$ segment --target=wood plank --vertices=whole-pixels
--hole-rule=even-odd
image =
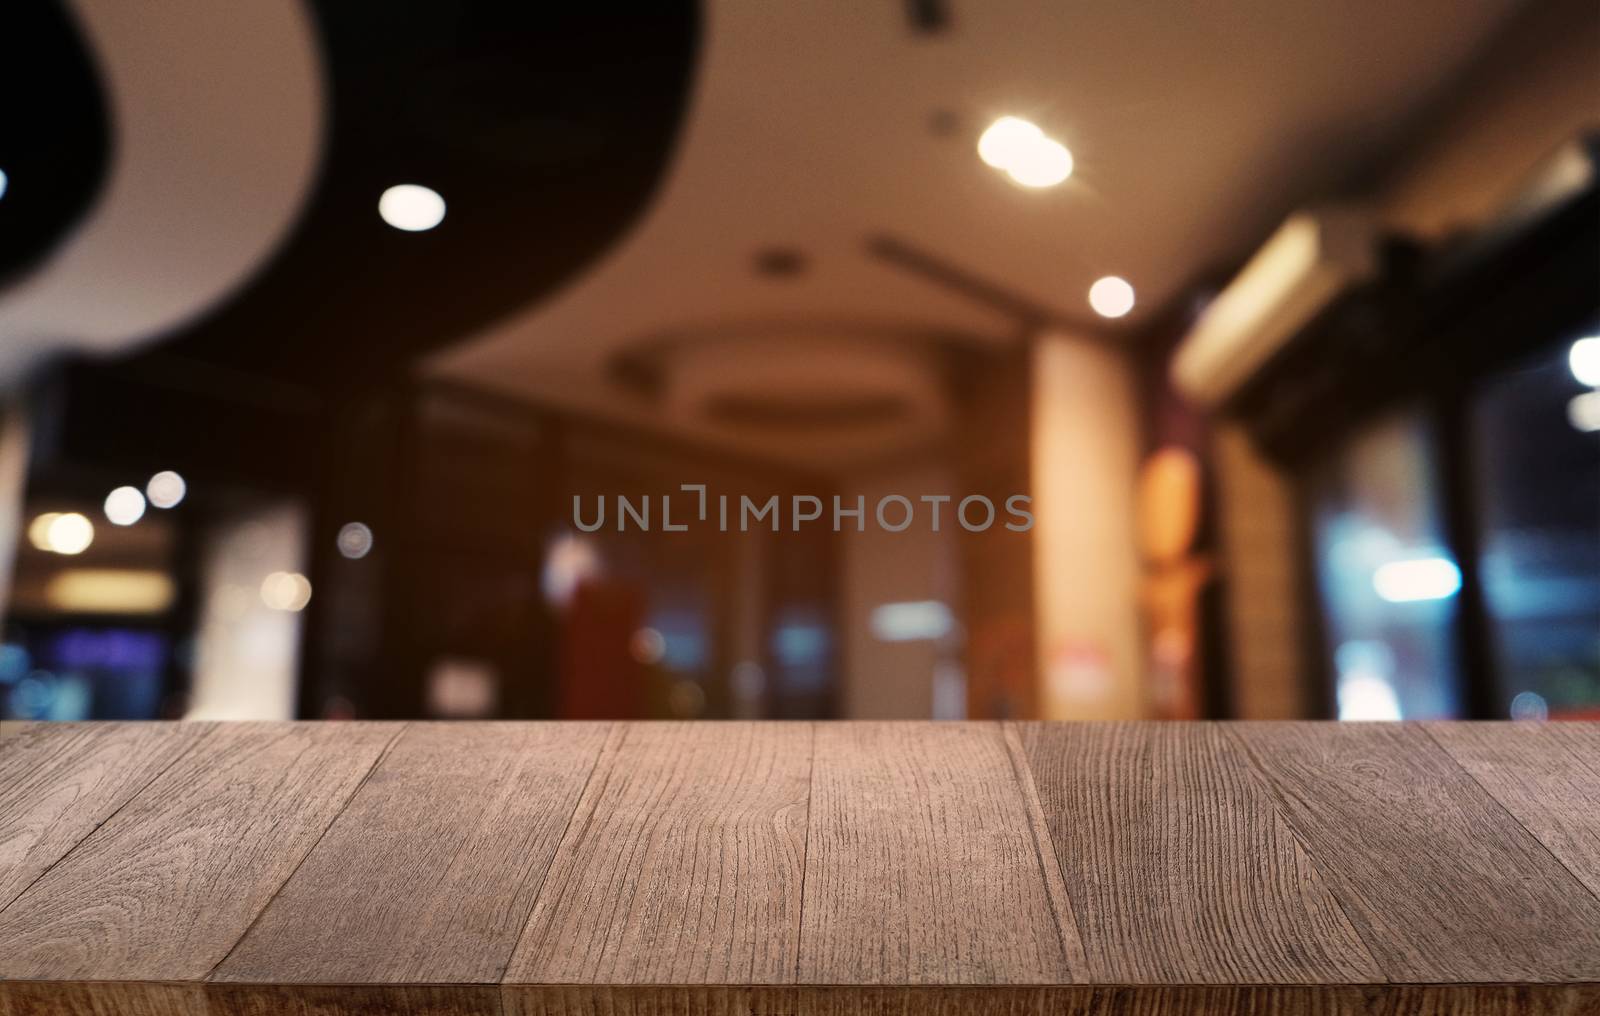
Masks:
[[[1030,723],[1012,726],[1037,789],[1095,981],[1131,984],[1370,983],[1383,981],[1377,966],[1298,842],[1216,724]]]
[[[365,984],[225,984],[214,982],[205,985],[207,1005],[206,1016],[407,1016],[498,1016],[503,1010],[499,989],[493,985]]]
[[[1600,723],[1440,723],[1424,725],[1429,734],[1598,898],[1600,894]]]
[[[199,982],[78,981],[74,982],[0,981],[0,1016],[373,1016],[496,1016],[503,1011],[498,988],[487,985],[227,985]]]
[[[52,724],[37,723],[13,728],[0,749],[0,910],[4,910],[34,881],[127,802],[211,729],[209,725],[168,723]]]
[[[190,980],[204,977],[223,958],[320,837],[400,728],[392,724],[241,723],[224,725],[171,766],[0,914],[0,978],[113,980]]]
[[[846,723],[818,726],[815,754],[798,980],[815,984],[887,984],[1072,982],[1088,975],[1072,914],[1055,907],[1045,876],[1049,843],[1037,843],[1024,794],[999,724]]]
[[[794,980],[812,740],[810,724],[770,723],[634,724],[617,727],[586,790],[504,978],[507,983],[774,983]]]
[[[212,976],[214,980],[255,982],[492,983],[499,981],[609,731],[605,723],[425,723],[409,727],[255,925]]]
[[[1593,985],[1431,985],[1035,986],[974,985],[877,987],[840,985],[745,988],[731,987],[611,986],[507,987],[504,1012],[509,1016],[836,1016],[1204,1016],[1593,1016],[1600,1001],[1600,989]]]
[[[1226,728],[1246,754],[1378,962],[1390,980],[1409,982],[1536,982],[1600,980],[1600,903],[1418,726],[1401,724],[1336,724],[1247,723]]]
[[[949,986],[871,987],[849,986],[513,986],[341,985],[249,985],[186,983],[0,981],[0,1016],[365,1016],[376,1012],[392,1016],[568,1016],[994,1016],[1344,1016],[1590,1016],[1600,1009],[1600,985],[1195,986]]]
[[[198,983],[104,982],[0,981],[0,1016],[211,1016],[204,986]]]

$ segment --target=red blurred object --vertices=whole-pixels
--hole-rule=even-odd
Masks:
[[[580,584],[562,620],[557,715],[559,719],[636,719],[648,716],[647,682],[643,668],[630,652],[631,639],[643,622],[644,604],[639,591],[629,586],[601,581]]]

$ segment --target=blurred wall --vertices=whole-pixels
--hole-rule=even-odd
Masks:
[[[1291,486],[1275,465],[1262,458],[1239,425],[1218,426],[1210,448],[1219,479],[1217,498],[1220,544],[1227,565],[1225,590],[1229,606],[1227,632],[1232,666],[1231,693],[1234,715],[1241,719],[1292,719],[1310,716],[1303,641],[1308,631],[1301,615],[1303,571],[1298,539],[1298,516]]]
[[[1048,719],[1128,719],[1141,717],[1145,710],[1136,603],[1138,572],[1133,529],[1135,485],[1139,451],[1139,431],[1131,366],[1126,357],[1099,342],[1059,332],[1039,336],[1034,345],[1031,431],[1037,653],[1041,678],[1041,717]]]
[[[951,718],[948,711],[952,693],[964,701],[964,687],[938,689],[936,682],[959,682],[959,672],[950,671],[956,656],[953,632],[941,638],[884,639],[872,624],[873,612],[884,604],[938,602],[950,608],[952,618],[960,613],[956,597],[956,536],[946,508],[938,534],[920,520],[899,533],[881,529],[870,521],[865,532],[842,532],[843,649],[844,657],[842,716],[853,719]],[[869,513],[881,497],[897,493],[917,503],[918,495],[951,493],[955,486],[948,467],[935,463],[877,472],[864,482],[845,482],[841,488],[847,500],[864,494]]]

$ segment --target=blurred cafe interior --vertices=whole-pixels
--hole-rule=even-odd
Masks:
[[[1337,718],[1600,718],[1600,7],[1591,0],[1232,1],[838,0],[791,4],[680,0],[634,5],[346,0],[29,0],[6,6],[0,54],[0,719],[159,718]]]

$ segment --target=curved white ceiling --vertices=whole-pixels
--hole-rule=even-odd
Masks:
[[[1338,3],[1239,0],[1226,4],[1029,0],[954,3],[950,31],[931,37],[911,33],[901,4],[839,0],[794,5],[710,0],[697,90],[676,162],[651,212],[620,248],[560,294],[433,358],[436,372],[586,412],[672,425],[619,398],[604,380],[602,365],[618,349],[655,335],[830,320],[868,327],[940,329],[1003,342],[1018,330],[1006,315],[890,265],[866,251],[868,237],[892,236],[1068,318],[1091,321],[1086,291],[1101,274],[1121,274],[1137,287],[1140,302],[1130,321],[1160,306],[1205,268],[1246,255],[1295,206],[1336,186],[1412,117],[1515,5],[1515,0],[1354,0]],[[1072,148],[1078,168],[1066,185],[1044,192],[1021,189],[976,158],[975,138],[993,117],[1009,113],[1029,117]],[[752,252],[769,243],[796,246],[810,255],[810,272],[781,282],[751,271]],[[956,114],[957,130],[944,135],[929,126],[941,110]]]
[[[229,295],[256,271],[284,239],[311,191],[322,148],[325,107],[322,63],[311,18],[301,0],[168,0],[156,5],[115,0],[72,0],[71,4],[104,86],[113,137],[108,178],[84,220],[42,265],[0,294],[0,382],[12,382],[43,356],[72,349],[103,351],[121,349],[179,327]],[[15,187],[5,200],[28,200]]]

